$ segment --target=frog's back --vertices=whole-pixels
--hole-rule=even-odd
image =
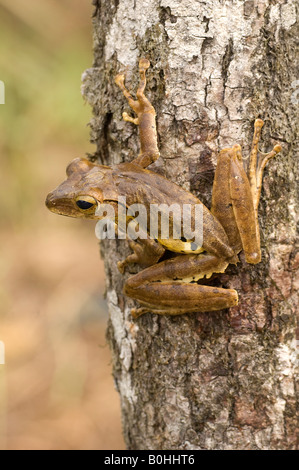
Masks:
[[[114,168],[114,180],[117,184],[119,195],[126,197],[127,206],[138,203],[145,205],[149,210],[151,205],[155,204],[159,205],[163,204],[170,207],[177,203],[182,212],[185,204],[191,206],[191,230],[195,230],[195,223],[193,215],[195,214],[195,206],[198,205],[202,208],[202,250],[197,249],[195,252],[199,252],[203,250],[227,258],[233,257],[233,252],[229,245],[227,236],[222,226],[209,210],[198,198],[175,183],[171,182],[163,176],[150,170],[144,169],[132,163],[123,163]],[[180,249],[174,249],[179,245],[171,243],[165,241],[164,245],[169,249],[173,251],[184,251]]]

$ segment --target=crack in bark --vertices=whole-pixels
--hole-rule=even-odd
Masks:
[[[228,79],[228,75],[229,67],[233,59],[234,53],[234,47],[233,38],[229,38],[228,44],[227,44],[224,55],[222,60],[221,69],[221,73],[223,80],[224,94],[225,92],[226,84]]]

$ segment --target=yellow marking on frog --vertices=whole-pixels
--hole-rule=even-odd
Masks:
[[[183,241],[179,239],[158,239],[159,243],[163,246],[170,251],[178,253],[191,254],[198,254],[203,252],[204,248],[191,241]]]

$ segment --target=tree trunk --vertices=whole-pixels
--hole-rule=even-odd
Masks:
[[[94,18],[94,66],[83,75],[83,92],[94,111],[90,134],[97,147],[95,158],[108,165],[131,160],[138,154],[138,132],[133,125],[122,121],[121,112],[129,107],[113,80],[117,72],[125,70],[129,89],[136,90],[138,80],[138,58],[149,58],[147,94],[156,108],[161,157],[151,168],[192,192],[210,208],[212,185],[218,150],[239,143],[245,156],[249,154],[255,118],[260,117],[265,120],[260,147],[266,153],[277,143],[282,143],[283,150],[269,165],[265,175],[259,214],[261,230],[262,262],[256,266],[246,264],[242,253],[239,265],[230,267],[214,281],[216,285],[237,289],[240,299],[238,307],[227,310],[170,317],[147,314],[134,321],[129,313],[135,302],[122,295],[123,284],[129,273],[122,275],[117,271],[117,262],[130,252],[126,241],[109,240],[102,244],[107,276],[107,296],[110,314],[108,333],[114,360],[114,379],[121,398],[124,435],[128,449],[295,449],[297,424],[295,382],[296,361],[295,336],[295,313],[297,289],[295,278],[298,259],[295,255],[296,228],[295,219],[297,173],[295,169],[298,128],[296,117],[298,102],[295,45],[298,35],[295,0],[212,0],[208,2],[193,0],[116,0],[109,2],[97,0]]]

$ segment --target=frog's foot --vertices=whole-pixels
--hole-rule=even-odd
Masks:
[[[133,253],[128,256],[122,261],[118,262],[117,266],[118,266],[119,271],[123,274],[127,265],[136,263],[140,263],[141,256],[141,252],[142,248],[138,243],[134,242],[129,242],[130,247],[133,251]]]
[[[150,67],[150,62],[146,59],[141,59],[139,62],[139,66],[140,82],[136,94],[137,100],[135,100],[125,86],[125,78],[124,74],[118,74],[115,78],[115,82],[123,92],[131,108],[138,116],[145,112],[151,112],[155,113],[154,109],[150,102],[144,94],[144,92],[146,85],[146,70]],[[123,117],[125,121],[131,122],[137,125],[139,124],[139,120],[130,116],[128,113],[124,113]]]
[[[125,86],[125,78],[124,74],[118,74],[115,78],[115,82],[117,86],[121,89],[129,104],[132,109],[137,113],[138,107],[138,101],[134,100],[130,93]]]
[[[142,315],[151,311],[150,308],[142,307],[138,308],[135,308],[131,309],[131,314],[134,319],[136,319]]]
[[[123,116],[124,121],[132,123],[136,125],[139,125],[139,121],[138,117],[136,118],[134,118],[127,113],[128,112],[123,112],[122,116]]]
[[[251,151],[250,156],[248,172],[248,176],[251,188],[255,212],[257,213],[261,192],[262,184],[262,180],[263,174],[265,167],[269,160],[278,154],[281,150],[281,146],[277,144],[269,153],[263,153],[259,151],[258,146],[260,139],[261,135],[261,131],[265,121],[256,118],[254,126],[254,132]],[[261,156],[258,161],[258,154],[262,155]]]
[[[137,97],[139,102],[145,106],[149,106],[152,107],[152,106],[145,96],[144,92],[146,85],[146,71],[150,66],[150,62],[146,59],[142,58],[139,62],[139,66],[140,82],[136,94]]]
[[[165,250],[159,243],[154,240],[146,239],[147,240],[142,240],[143,244],[132,241],[129,242],[130,248],[132,249],[133,253],[129,255],[126,259],[118,263],[118,267],[119,271],[123,274],[127,265],[132,264],[138,264],[144,266],[151,266],[157,263],[163,254],[164,254]]]
[[[261,152],[259,152],[262,157],[259,161],[257,169],[256,184],[256,196],[254,200],[254,204],[256,209],[257,210],[260,198],[262,185],[263,172],[268,162],[279,153],[282,149],[281,145],[277,144],[278,145],[275,145],[271,152],[265,154]]]

